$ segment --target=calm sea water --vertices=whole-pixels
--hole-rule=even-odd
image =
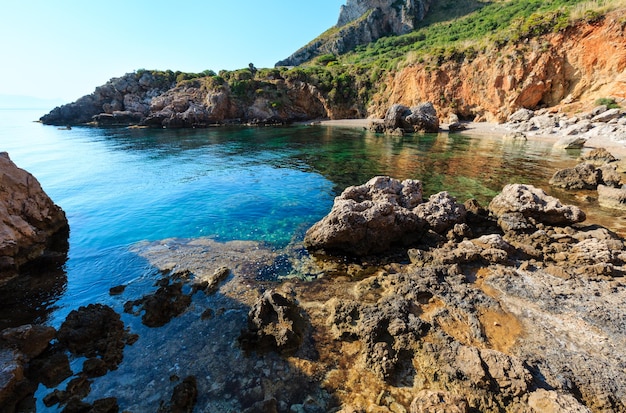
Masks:
[[[538,142],[507,142],[502,140],[447,134],[398,137],[375,135],[359,129],[315,126],[302,126],[267,128],[220,128],[189,130],[130,129],[126,128],[102,129],[79,127],[66,130],[34,123],[45,111],[19,110],[0,110],[0,151],[7,151],[16,164],[36,176],[52,199],[66,211],[71,228],[69,257],[64,270],[65,282],[42,303],[23,303],[35,310],[36,320],[58,327],[69,311],[85,304],[99,302],[112,305],[119,310],[121,304],[108,294],[109,288],[123,284],[133,286],[137,295],[153,285],[155,270],[129,252],[128,247],[138,241],[180,237],[211,236],[218,240],[258,240],[280,247],[301,239],[305,230],[329,211],[334,197],[346,186],[364,183],[373,176],[383,174],[401,179],[410,178],[423,180],[427,195],[446,189],[461,200],[474,197],[485,205],[507,182],[533,183],[549,191],[547,181],[556,169],[575,164],[578,153],[553,152],[550,144]],[[612,212],[598,210],[590,218],[619,228],[624,219]],[[11,325],[15,311],[6,302],[0,306],[4,325]],[[572,194],[551,192],[569,202],[578,203]],[[584,204],[585,211],[598,205]]]

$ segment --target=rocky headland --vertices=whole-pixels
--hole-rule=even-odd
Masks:
[[[557,32],[551,32],[485,48],[473,48],[447,56],[432,57],[425,61],[407,62],[396,69],[352,73],[347,65],[337,64],[336,55],[358,43],[372,41],[380,35],[375,28],[384,29],[387,34],[400,34],[411,30],[429,9],[429,2],[417,1],[386,2],[380,1],[349,1],[342,10],[338,25],[330,34],[304,48],[291,58],[303,64],[292,68],[283,66],[272,69],[256,69],[251,63],[249,68],[231,72],[188,74],[178,72],[139,70],[111,80],[75,102],[56,108],[41,118],[42,123],[61,126],[84,124],[104,126],[203,127],[219,124],[250,124],[257,125],[280,124],[321,119],[364,118],[382,118],[391,106],[398,104],[411,108],[423,102],[431,102],[442,119],[454,115],[463,120],[504,122],[519,109],[559,111],[571,117],[590,109],[597,99],[611,99],[619,105],[626,99],[623,73],[626,66],[626,38],[624,34],[624,10],[616,10],[594,19],[580,20]],[[327,53],[331,62],[316,63],[318,53]],[[363,37],[354,33],[363,31]]]

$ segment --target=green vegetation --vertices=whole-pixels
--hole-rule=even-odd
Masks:
[[[615,102],[617,101],[613,98],[600,98],[595,101],[595,104],[599,106],[601,105],[605,105],[610,109],[616,109],[621,107]]]
[[[166,82],[181,84],[192,82],[212,90],[228,86],[236,98],[251,101],[259,96],[264,96],[278,109],[286,100],[286,91],[274,81],[282,79],[291,82],[301,81],[314,85],[334,104],[365,108],[375,93],[386,86],[382,80],[386,75],[409,65],[418,64],[434,69],[445,62],[461,62],[474,59],[478,53],[499,53],[500,48],[511,43],[524,42],[528,39],[548,33],[565,31],[571,24],[581,20],[592,22],[602,19],[604,14],[612,9],[626,7],[626,0],[440,0],[432,4],[427,16],[418,29],[406,35],[385,37],[370,44],[357,47],[354,51],[342,55],[324,54],[299,67],[291,68],[266,68],[258,69],[251,63],[248,68],[232,71],[220,71],[218,75],[211,71],[199,73],[163,72],[153,71],[154,75]],[[311,42],[313,43],[338,34],[341,29],[333,27]],[[145,70],[141,69],[136,72],[138,77]]]

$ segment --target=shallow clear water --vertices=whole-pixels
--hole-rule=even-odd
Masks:
[[[400,179],[411,178],[423,180],[426,196],[446,189],[462,201],[473,196],[485,205],[505,184],[514,182],[535,184],[568,202],[577,203],[590,213],[590,219],[620,230],[625,223],[621,213],[600,210],[594,203],[581,205],[572,194],[551,190],[546,183],[556,169],[574,165],[579,153],[553,152],[550,144],[542,142],[517,142],[448,134],[396,137],[377,135],[358,129],[315,126],[264,128],[219,128],[188,130],[129,129],[125,128],[101,129],[78,127],[69,130],[33,123],[45,111],[0,110],[0,151],[7,151],[16,164],[36,176],[52,199],[66,211],[71,228],[69,257],[58,285],[46,292],[45,303],[25,303],[37,308],[36,319],[58,327],[69,311],[85,304],[99,302],[112,305],[120,312],[122,302],[108,294],[110,287],[129,284],[129,296],[139,296],[154,284],[155,272],[144,260],[129,252],[129,246],[139,241],[169,238],[209,236],[219,240],[258,240],[279,248],[301,239],[305,230],[329,211],[334,197],[347,186],[364,183],[375,175],[386,174]],[[4,324],[10,326],[14,303],[5,300],[0,309]],[[141,353],[141,342],[128,351]]]

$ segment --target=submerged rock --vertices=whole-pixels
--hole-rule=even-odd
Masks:
[[[69,230],[68,222],[62,209],[53,202],[43,190],[37,179],[27,172],[17,167],[10,159],[6,152],[0,152],[0,286],[15,277],[26,264],[31,264],[51,262],[54,264],[63,263],[67,258]]]

